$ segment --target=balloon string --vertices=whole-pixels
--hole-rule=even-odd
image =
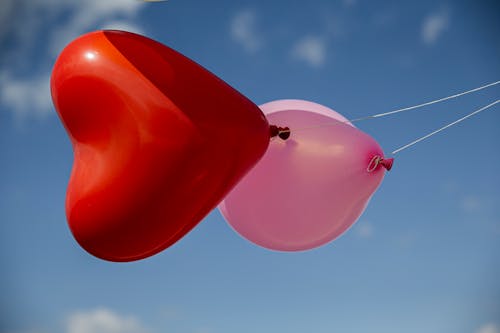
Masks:
[[[449,96],[441,98],[413,106],[403,108],[383,113],[367,116],[350,120],[348,121],[353,122],[370,119],[382,117],[411,110],[438,103],[441,102],[459,97],[468,94],[482,90],[500,83],[500,81],[495,81],[497,82],[490,83],[470,90],[462,92]]]
[[[496,101],[489,104],[463,117],[444,126],[430,133],[411,142],[393,151],[391,154],[394,155],[401,151],[406,149],[442,131],[450,127],[459,123],[472,116],[492,107],[500,102],[500,100],[496,100]]]
[[[363,117],[346,120],[340,123],[350,123],[355,122],[387,116],[412,110],[441,102],[452,99],[475,92],[500,84],[500,81],[496,81],[476,88],[445,97],[430,101],[420,104],[408,107],[398,109],[391,111]],[[338,121],[329,123],[325,123],[313,126],[306,127],[302,127],[294,130],[295,131],[299,131],[329,126],[335,125],[339,123]]]

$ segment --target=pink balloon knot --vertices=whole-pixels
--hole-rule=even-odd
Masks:
[[[291,132],[289,128],[290,127],[279,127],[274,125],[270,125],[270,134],[271,138],[275,137],[277,136],[283,140],[287,140],[290,136]]]
[[[390,171],[392,168],[394,160],[394,158],[390,158],[386,159],[382,158],[379,163],[388,171]]]
[[[392,168],[394,160],[394,158],[388,158],[386,159],[382,157],[378,156],[374,156],[371,160],[367,168],[367,172],[372,172],[377,169],[380,165],[384,167],[389,172]]]

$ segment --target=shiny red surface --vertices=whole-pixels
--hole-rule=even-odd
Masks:
[[[66,206],[67,219],[72,233],[82,247],[95,256],[112,261],[133,261],[153,255],[175,243],[201,221],[263,155],[269,143],[269,125],[258,107],[224,82],[197,64],[173,50],[148,38],[131,33],[116,31],[98,31],[80,37],[65,48],[54,66],[51,82],[52,95],[55,107],[73,145],[74,151],[74,163],[67,191]]]

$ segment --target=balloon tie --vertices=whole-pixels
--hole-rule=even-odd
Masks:
[[[380,156],[376,155],[371,160],[367,168],[367,172],[372,172],[376,170],[379,166],[380,165],[384,167],[387,171],[390,171],[393,165],[394,159],[395,158],[390,158],[386,159]]]
[[[279,127],[275,125],[270,125],[270,134],[271,138],[278,136],[279,138],[283,140],[287,140],[290,136],[291,132],[289,127]]]

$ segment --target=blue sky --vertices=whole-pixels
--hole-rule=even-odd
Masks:
[[[209,1],[177,0],[146,4],[133,0],[2,0],[0,10],[0,333],[248,333],[252,332],[379,333],[500,333],[500,156],[498,152],[500,113],[497,106],[397,155],[395,165],[355,226],[339,239],[316,250],[299,253],[277,253],[257,247],[240,238],[215,210],[181,241],[157,256],[138,262],[122,264],[104,262],[85,253],[74,241],[65,222],[64,208],[65,192],[72,162],[71,146],[51,104],[48,81],[52,64],[64,45],[84,32],[102,28],[118,28],[140,32],[170,46],[205,66],[258,104],[282,98],[300,98],[324,104],[350,118],[383,112],[456,93],[500,79],[500,6],[493,1],[379,1],[355,0],[333,1]],[[499,98],[499,86],[422,110],[356,124],[389,151]]]

